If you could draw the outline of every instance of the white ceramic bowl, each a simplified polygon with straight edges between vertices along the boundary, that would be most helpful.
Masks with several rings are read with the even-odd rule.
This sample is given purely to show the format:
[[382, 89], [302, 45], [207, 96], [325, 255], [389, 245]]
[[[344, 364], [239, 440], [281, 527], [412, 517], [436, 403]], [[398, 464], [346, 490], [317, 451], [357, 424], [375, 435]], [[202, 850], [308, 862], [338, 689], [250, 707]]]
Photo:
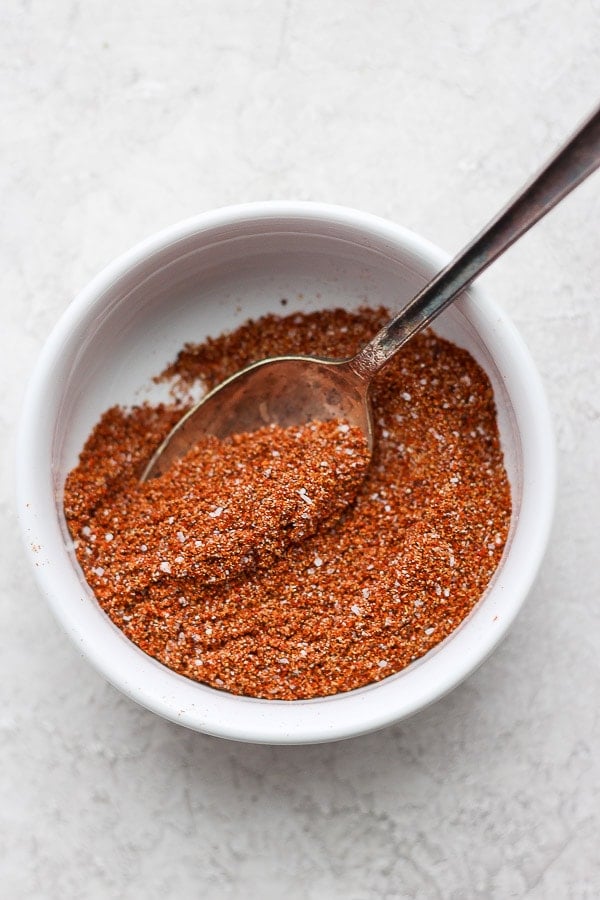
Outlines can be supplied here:
[[468, 349], [486, 370], [493, 384], [506, 463], [512, 488], [514, 510], [508, 543], [495, 579], [472, 613], [450, 637], [405, 670], [367, 688], [309, 701], [268, 701], [231, 695], [183, 678], [149, 657], [126, 639], [100, 608], [82, 576], [67, 533], [61, 500], [64, 481], [93, 425], [107, 407], [155, 396], [151, 381], [187, 340], [199, 341], [267, 311], [282, 312], [281, 297], [287, 298], [286, 312], [340, 305], [384, 304], [393, 309], [410, 298], [425, 281], [447, 262], [447, 255], [405, 228], [354, 210], [309, 203], [257, 203], [218, 210], [184, 221], [137, 245], [102, 271], [68, 308], [48, 340], [32, 378], [23, 411], [18, 450], [18, 496], [20, 520], [40, 588], [72, 641], [106, 679], [134, 700], [158, 714], [193, 729], [231, 739], [279, 744], [316, 743], [368, 732], [404, 718], [441, 697], [471, 673], [501, 640], [521, 607], [541, 561], [552, 516], [555, 476], [554, 445], [547, 405], [538, 374], [518, 333], [502, 311], [474, 287], [436, 322], [435, 331]]

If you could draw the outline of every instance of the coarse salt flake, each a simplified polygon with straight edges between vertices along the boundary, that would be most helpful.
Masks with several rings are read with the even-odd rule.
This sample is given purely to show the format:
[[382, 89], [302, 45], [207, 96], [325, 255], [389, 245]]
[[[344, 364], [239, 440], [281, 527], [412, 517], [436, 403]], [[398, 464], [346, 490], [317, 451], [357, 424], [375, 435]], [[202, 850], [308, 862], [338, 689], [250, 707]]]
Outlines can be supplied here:
[[388, 666], [388, 661], [386, 660], [379, 660], [378, 663], [378, 667], [380, 668], [384, 668]]
[[221, 516], [223, 512], [223, 507], [219, 506], [216, 507], [216, 508], [208, 513], [209, 517], [214, 518]]
[[111, 532], [107, 532], [105, 535], [105, 541], [109, 542], [113, 540], [114, 536]]
[[356, 604], [352, 604], [350, 608], [352, 612], [356, 615], [361, 615], [361, 611], [360, 607]]
[[168, 574], [171, 573], [171, 566], [169, 562], [165, 560], [162, 560], [159, 565], [159, 569], [163, 572]]

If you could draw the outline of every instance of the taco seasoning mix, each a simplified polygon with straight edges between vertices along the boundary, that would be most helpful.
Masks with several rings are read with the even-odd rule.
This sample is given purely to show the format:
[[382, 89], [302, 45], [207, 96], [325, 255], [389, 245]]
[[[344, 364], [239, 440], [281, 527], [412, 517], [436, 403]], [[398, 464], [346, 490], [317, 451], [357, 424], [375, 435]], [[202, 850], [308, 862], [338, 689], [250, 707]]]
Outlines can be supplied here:
[[415, 337], [377, 377], [372, 393], [376, 438], [371, 458], [360, 433], [343, 422], [317, 423], [285, 430], [273, 427], [222, 442], [209, 437], [162, 476], [141, 486], [139, 476], [158, 445], [191, 402], [191, 391], [200, 382], [207, 391], [249, 363], [268, 356], [305, 353], [339, 358], [352, 355], [390, 316], [381, 308], [264, 317], [198, 345], [186, 345], [174, 362], [156, 379], [171, 383], [173, 403], [109, 409], [96, 425], [65, 485], [64, 509], [80, 566], [101, 607], [124, 633], [145, 652], [184, 676], [229, 692], [270, 699], [294, 700], [344, 692], [392, 675], [426, 653], [459, 626], [483, 594], [501, 558], [510, 523], [511, 498], [500, 446], [492, 389], [484, 372], [467, 352], [428, 332]]

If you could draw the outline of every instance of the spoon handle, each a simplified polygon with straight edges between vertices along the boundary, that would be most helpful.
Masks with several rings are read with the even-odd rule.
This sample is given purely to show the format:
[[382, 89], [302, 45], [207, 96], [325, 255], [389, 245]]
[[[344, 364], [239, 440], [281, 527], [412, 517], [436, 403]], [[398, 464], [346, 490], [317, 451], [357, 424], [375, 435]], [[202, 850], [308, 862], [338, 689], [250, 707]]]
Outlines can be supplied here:
[[489, 265], [600, 165], [600, 108], [599, 106], [541, 170], [491, 222], [442, 270], [349, 362], [349, 366], [364, 379], [371, 379], [412, 336], [426, 327]]

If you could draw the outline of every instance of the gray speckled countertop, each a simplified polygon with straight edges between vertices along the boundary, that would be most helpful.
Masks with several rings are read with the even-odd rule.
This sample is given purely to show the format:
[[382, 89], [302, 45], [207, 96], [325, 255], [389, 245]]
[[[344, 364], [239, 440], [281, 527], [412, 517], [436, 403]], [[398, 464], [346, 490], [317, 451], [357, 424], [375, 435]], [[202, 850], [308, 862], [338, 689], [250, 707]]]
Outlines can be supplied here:
[[0, 881], [6, 900], [153, 898], [368, 900], [394, 898], [583, 900], [600, 896], [600, 633], [599, 514], [600, 177], [596, 175], [481, 279], [486, 288], [517, 322], [544, 377], [556, 423], [560, 471], [556, 522], [541, 575], [511, 634], [488, 662], [452, 695], [401, 725], [345, 743], [290, 749], [237, 745], [185, 731], [133, 705], [101, 680], [64, 637], [37, 592], [16, 528], [13, 495], [13, 442], [24, 386], [48, 332], [78, 289], [113, 256], [160, 227], [204, 209], [252, 199], [316, 199], [359, 207], [408, 225], [449, 250], [457, 250], [599, 99], [600, 3], [596, 0], [506, 0], [404, 0], [400, 2], [293, 0], [129, 0], [125, 2], [5, 2], [1, 11], [1, 178], [0, 558], [1, 562]]

